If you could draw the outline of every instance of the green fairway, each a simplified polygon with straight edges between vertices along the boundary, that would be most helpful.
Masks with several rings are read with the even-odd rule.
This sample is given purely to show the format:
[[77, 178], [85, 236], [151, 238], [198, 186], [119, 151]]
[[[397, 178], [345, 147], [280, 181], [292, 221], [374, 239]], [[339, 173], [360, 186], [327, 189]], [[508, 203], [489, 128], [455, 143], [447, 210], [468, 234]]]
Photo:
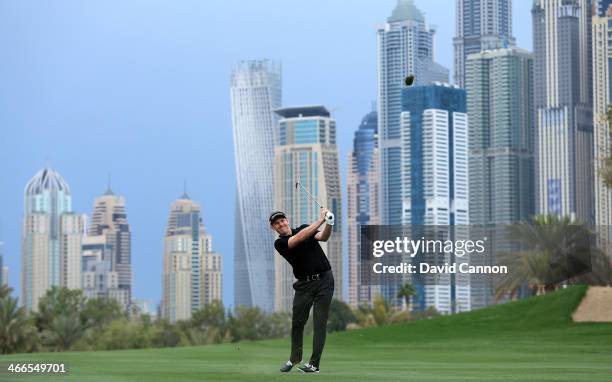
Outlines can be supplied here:
[[[612, 324], [574, 324], [569, 317], [586, 291], [585, 287], [575, 287], [548, 295], [468, 313], [434, 319], [329, 335], [322, 361], [320, 375], [305, 375], [297, 370], [287, 374], [278, 373], [278, 369], [289, 356], [289, 340], [277, 340], [183, 348], [99, 352], [22, 354], [0, 357], [0, 361], [16, 360], [25, 361], [63, 361], [69, 365], [70, 377], [37, 376], [28, 378], [0, 377], [8, 381], [124, 381], [302, 381], [307, 377], [321, 381], [599, 381], [612, 382]], [[305, 341], [306, 351], [310, 351], [310, 338]]]

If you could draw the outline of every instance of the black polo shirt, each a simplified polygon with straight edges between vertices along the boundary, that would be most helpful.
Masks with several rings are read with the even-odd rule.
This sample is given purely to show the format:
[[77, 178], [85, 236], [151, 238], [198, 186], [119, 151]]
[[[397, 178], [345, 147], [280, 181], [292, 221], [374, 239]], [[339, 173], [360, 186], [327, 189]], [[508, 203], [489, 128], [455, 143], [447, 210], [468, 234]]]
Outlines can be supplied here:
[[[312, 236], [308, 238], [292, 249], [288, 249], [288, 241], [291, 236], [281, 236], [274, 243], [275, 249], [289, 262], [292, 267], [295, 278], [302, 279], [308, 275], [317, 274], [331, 269], [330, 264], [318, 241]], [[306, 223], [297, 228], [292, 228], [292, 236], [308, 226]]]

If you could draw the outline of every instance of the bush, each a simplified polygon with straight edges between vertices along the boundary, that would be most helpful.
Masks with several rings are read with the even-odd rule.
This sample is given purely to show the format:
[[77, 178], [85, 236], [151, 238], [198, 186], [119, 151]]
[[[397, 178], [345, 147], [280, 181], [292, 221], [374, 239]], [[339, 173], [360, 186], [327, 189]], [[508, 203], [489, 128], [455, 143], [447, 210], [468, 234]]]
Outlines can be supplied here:
[[327, 331], [331, 333], [337, 331], [344, 331], [349, 323], [357, 322], [357, 319], [353, 313], [348, 305], [341, 301], [336, 299], [333, 299], [330, 306], [329, 317], [327, 327]]

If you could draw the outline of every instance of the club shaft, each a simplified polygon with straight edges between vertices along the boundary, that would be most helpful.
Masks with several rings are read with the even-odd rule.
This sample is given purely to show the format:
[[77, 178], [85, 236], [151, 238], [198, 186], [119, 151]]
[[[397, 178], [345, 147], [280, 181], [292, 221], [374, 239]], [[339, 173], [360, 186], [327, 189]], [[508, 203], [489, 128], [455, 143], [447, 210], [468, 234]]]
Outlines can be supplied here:
[[321, 205], [313, 196], [301, 183], [297, 182], [297, 185], [306, 193], [310, 200], [314, 202], [315, 204], [321, 208], [323, 208]]

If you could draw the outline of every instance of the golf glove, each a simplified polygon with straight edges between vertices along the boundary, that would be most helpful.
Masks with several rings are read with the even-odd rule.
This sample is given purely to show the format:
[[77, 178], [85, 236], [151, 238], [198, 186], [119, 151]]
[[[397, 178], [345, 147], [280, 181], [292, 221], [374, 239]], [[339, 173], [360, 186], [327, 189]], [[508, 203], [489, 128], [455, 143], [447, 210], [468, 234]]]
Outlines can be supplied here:
[[335, 217], [333, 213], [328, 211], [325, 217], [326, 224], [333, 226], [335, 221]]

